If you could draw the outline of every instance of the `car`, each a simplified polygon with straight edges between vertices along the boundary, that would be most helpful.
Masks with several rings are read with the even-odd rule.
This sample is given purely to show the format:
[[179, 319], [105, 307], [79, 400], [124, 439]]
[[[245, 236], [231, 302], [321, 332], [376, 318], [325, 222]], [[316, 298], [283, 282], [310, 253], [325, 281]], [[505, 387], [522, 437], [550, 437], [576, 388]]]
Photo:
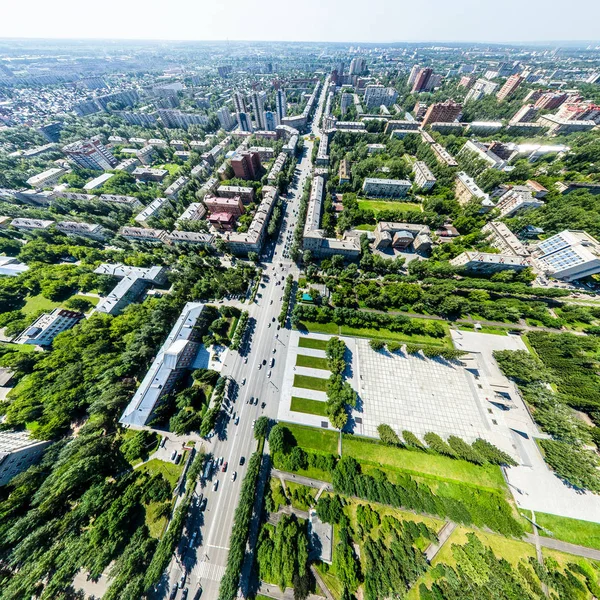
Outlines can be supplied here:
[[272, 322], [275, 322], [276, 318], [275, 320], [275, 317], [272, 317]]
[[188, 588], [185, 588], [182, 593], [181, 600], [186, 600], [188, 596]]
[[266, 402], [262, 402], [261, 404], [261, 408], [264, 409], [266, 406]]
[[273, 367], [275, 363], [275, 359], [273, 358], [271, 358], [270, 366], [271, 368]]
[[235, 418], [234, 424], [237, 426], [239, 423], [239, 416]]
[[228, 464], [228, 462], [224, 462], [221, 469], [223, 471], [221, 472], [226, 472]]
[[174, 450], [171, 455], [171, 461], [174, 461], [177, 455], [177, 450]]
[[221, 465], [222, 465], [224, 461], [224, 457], [221, 456], [219, 459], [218, 464]]
[[244, 359], [244, 364], [247, 364], [248, 360], [248, 359], [246, 356]]
[[246, 457], [242, 456], [241, 455], [239, 463], [241, 467], [245, 462], [245, 458]]
[[213, 484], [213, 491], [215, 491], [216, 492], [218, 488], [218, 482], [219, 484], [218, 480], [214, 480], [216, 481]]
[[248, 401], [249, 404], [253, 404], [253, 398], [251, 395]]
[[184, 587], [186, 578], [186, 574], [184, 573], [183, 573], [180, 578], [179, 581], [179, 587], [182, 588]]
[[256, 405], [258, 405], [258, 397], [256, 397], [254, 403]]
[[278, 325], [277, 328], [278, 332], [280, 329], [280, 325]]
[[263, 358], [262, 365], [266, 365], [267, 361], [268, 360], [264, 359]]
[[201, 502], [199, 506], [199, 510], [203, 513], [206, 509], [208, 498], [205, 497]]
[[175, 459], [175, 464], [179, 464], [180, 463], [182, 458], [182, 454], [180, 453], [178, 453]]
[[237, 472], [235, 470], [232, 474], [231, 481], [233, 482], [235, 481], [237, 476]]
[[259, 371], [262, 367], [262, 363], [259, 363], [258, 368]]
[[267, 375], [268, 378], [272, 377], [271, 376], [271, 372], [270, 369]]
[[172, 588], [169, 596], [170, 600], [174, 600], [177, 594], [178, 590], [178, 585], [175, 583]]
[[273, 348], [272, 353], [275, 354], [276, 352], [276, 348]]
[[247, 384], [246, 383], [246, 378], [244, 378], [241, 383], [243, 385]]

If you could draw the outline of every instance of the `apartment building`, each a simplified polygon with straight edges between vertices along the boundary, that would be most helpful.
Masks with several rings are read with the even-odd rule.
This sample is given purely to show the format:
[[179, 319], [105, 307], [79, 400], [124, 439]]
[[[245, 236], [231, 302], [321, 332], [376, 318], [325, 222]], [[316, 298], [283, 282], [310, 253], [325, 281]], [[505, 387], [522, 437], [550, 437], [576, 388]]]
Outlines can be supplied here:
[[485, 234], [487, 240], [491, 245], [499, 250], [503, 254], [507, 255], [522, 256], [524, 257], [529, 256], [530, 253], [526, 246], [517, 238], [503, 222], [499, 221], [490, 221], [482, 229], [482, 233]]
[[150, 218], [159, 216], [162, 211], [169, 208], [174, 208], [169, 198], [161, 197], [154, 200], [135, 217], [135, 221], [147, 228], [147, 223]]
[[416, 161], [413, 165], [412, 170], [414, 175], [415, 185], [420, 189], [424, 190], [428, 190], [432, 188], [436, 183], [436, 179], [429, 168], [425, 162], [421, 161]]
[[365, 178], [362, 188], [364, 194], [369, 197], [386, 197], [391, 198], [404, 197], [411, 187], [411, 182], [407, 180], [381, 179], [373, 178]]
[[473, 251], [466, 251], [450, 261], [451, 266], [463, 268], [467, 273], [473, 273], [490, 274], [505, 270], [521, 271], [531, 266], [528, 258], [520, 256], [479, 252]]
[[462, 111], [462, 105], [448, 99], [447, 101], [430, 105], [427, 110], [423, 119], [422, 128], [431, 123], [446, 123], [455, 121]]
[[161, 230], [144, 227], [131, 227], [128, 226], [120, 228], [119, 235], [131, 241], [151, 243], [162, 243], [165, 239], [167, 233], [165, 230]]
[[534, 197], [529, 187], [525, 186], [515, 185], [500, 197], [495, 207], [499, 212], [500, 217], [509, 217], [520, 211], [543, 206], [544, 202]]
[[457, 201], [463, 206], [475, 199], [482, 201], [482, 209], [486, 212], [492, 209], [494, 205], [491, 201], [488, 194], [484, 192], [475, 182], [473, 178], [463, 171], [457, 173], [455, 181], [455, 193]]
[[509, 77], [496, 95], [497, 99], [500, 101], [510, 97], [515, 92], [525, 79], [526, 78], [518, 74], [514, 74]]
[[374, 232], [374, 248], [381, 251], [390, 248], [405, 250], [411, 246], [414, 250], [421, 253], [429, 251], [432, 246], [431, 233], [430, 229], [427, 225], [380, 221], [377, 225]]
[[83, 140], [75, 142], [63, 147], [63, 151], [67, 157], [83, 169], [102, 170], [109, 170], [116, 166], [118, 161], [102, 143], [98, 138], [93, 138], [89, 140]]
[[57, 184], [60, 177], [68, 171], [66, 169], [59, 167], [55, 167], [44, 171], [27, 179], [27, 184], [33, 188], [40, 189], [46, 187], [52, 187]]
[[61, 221], [56, 223], [56, 229], [69, 236], [81, 236], [101, 241], [105, 240], [107, 231], [102, 226], [95, 224], [67, 221]]

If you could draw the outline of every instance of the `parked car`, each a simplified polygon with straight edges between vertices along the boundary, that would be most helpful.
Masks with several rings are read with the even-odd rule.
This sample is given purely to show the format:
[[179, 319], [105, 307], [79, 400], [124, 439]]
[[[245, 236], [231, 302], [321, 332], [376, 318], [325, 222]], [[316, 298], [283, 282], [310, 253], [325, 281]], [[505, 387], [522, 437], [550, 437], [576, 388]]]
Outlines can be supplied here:
[[228, 462], [224, 462], [222, 466], [222, 472], [226, 472], [227, 470]]
[[237, 472], [235, 470], [232, 474], [231, 481], [233, 482], [235, 481], [237, 476]]
[[216, 493], [218, 486], [218, 480], [215, 480], [213, 484], [213, 491], [215, 491]]

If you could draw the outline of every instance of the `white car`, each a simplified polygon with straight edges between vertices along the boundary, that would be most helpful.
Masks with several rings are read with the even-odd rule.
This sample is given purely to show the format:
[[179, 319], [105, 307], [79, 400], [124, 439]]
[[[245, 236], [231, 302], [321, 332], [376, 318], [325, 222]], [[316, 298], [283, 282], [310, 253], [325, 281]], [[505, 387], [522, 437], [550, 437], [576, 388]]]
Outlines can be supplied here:
[[267, 377], [270, 378], [271, 376], [271, 371], [269, 371]]
[[246, 379], [245, 377], [242, 381], [242, 385], [245, 385], [246, 383]]
[[219, 484], [218, 480], [214, 480], [216, 481], [213, 484], [213, 491], [215, 491], [216, 493], [218, 486], [218, 482]]
[[237, 476], [237, 472], [235, 470], [232, 474], [231, 481], [233, 482], [235, 481]]

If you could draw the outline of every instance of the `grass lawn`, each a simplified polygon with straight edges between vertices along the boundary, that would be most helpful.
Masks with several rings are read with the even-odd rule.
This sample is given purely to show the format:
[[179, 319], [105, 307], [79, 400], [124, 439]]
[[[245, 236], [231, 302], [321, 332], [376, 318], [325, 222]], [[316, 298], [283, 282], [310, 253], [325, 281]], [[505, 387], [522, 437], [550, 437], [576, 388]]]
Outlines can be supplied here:
[[449, 336], [442, 338], [436, 338], [425, 335], [409, 335], [399, 332], [393, 332], [388, 329], [382, 328], [378, 329], [370, 328], [358, 328], [342, 325], [340, 328], [340, 334], [350, 336], [402, 342], [418, 344], [424, 344], [439, 347], [452, 348]]
[[318, 563], [315, 566], [317, 570], [321, 576], [325, 584], [335, 599], [337, 600], [341, 599], [343, 587], [339, 579], [335, 576], [333, 568], [329, 567], [327, 571], [325, 571], [326, 566], [322, 564]]
[[6, 342], [0, 342], [0, 348], [5, 348], [16, 351], [23, 352], [32, 352], [36, 351], [36, 346], [29, 344], [18, 344]]
[[380, 211], [390, 210], [413, 211], [421, 211], [422, 209], [421, 204], [415, 203], [392, 201], [360, 200], [359, 199], [358, 203], [360, 210], [373, 210], [376, 214]]
[[543, 527], [551, 531], [552, 535], [541, 530], [540, 535], [547, 536], [570, 543], [582, 545], [591, 548], [600, 549], [600, 524], [591, 522], [548, 514], [536, 512], [536, 522]]
[[151, 536], [158, 539], [161, 537], [165, 529], [167, 522], [167, 518], [165, 517], [156, 518], [156, 515], [161, 503], [153, 502], [146, 506], [145, 521]]
[[[481, 328], [475, 331], [482, 333], [485, 333], [504, 336], [508, 336], [508, 330], [500, 327], [486, 326], [481, 326]], [[472, 325], [461, 323], [456, 326], [458, 330], [474, 332], [475, 330]]]
[[170, 484], [174, 488], [183, 470], [185, 459], [184, 455], [179, 465], [175, 465], [174, 463], [163, 461], [159, 459], [152, 459], [140, 467], [139, 470], [148, 472], [152, 475], [160, 472]]
[[387, 467], [407, 472], [412, 475], [433, 477], [437, 479], [453, 480], [495, 490], [506, 491], [506, 486], [499, 467], [492, 465], [479, 466], [463, 461], [418, 451], [389, 447], [350, 435], [344, 435], [342, 442], [342, 455], [351, 456], [364, 463], [369, 463], [376, 466]]
[[296, 374], [294, 378], [293, 386], [297, 388], [302, 388], [325, 392], [327, 389], [328, 378], [321, 378], [303, 375]]
[[362, 225], [355, 226], [354, 229], [365, 231], [374, 231], [376, 227], [375, 225], [365, 224], [360, 224]]
[[297, 357], [296, 366], [312, 368], [325, 370], [329, 370], [328, 366], [328, 362], [326, 358], [317, 357], [298, 354]]
[[[286, 487], [288, 491], [288, 496], [293, 507], [301, 510], [308, 511], [309, 507], [307, 501], [312, 504], [316, 495], [319, 490], [304, 485], [291, 482], [286, 482]], [[296, 499], [293, 498], [294, 491], [296, 494]]]
[[312, 414], [326, 417], [326, 402], [315, 400], [296, 397], [292, 397], [290, 409], [293, 411], [308, 414]]
[[305, 330], [311, 333], [322, 333], [327, 334], [338, 335], [340, 329], [338, 325], [334, 323], [317, 323], [308, 321], [304, 321], [299, 324], [298, 330]]
[[74, 298], [88, 301], [89, 302], [93, 305], [95, 306], [99, 303], [100, 299], [99, 297], [83, 295], [81, 295], [77, 294], [68, 299], [74, 299]]
[[41, 310], [51, 311], [56, 308], [62, 304], [61, 302], [55, 302], [47, 299], [39, 293], [38, 295], [34, 296], [28, 296], [24, 305], [21, 310], [27, 315], [35, 313]]
[[180, 165], [173, 163], [165, 163], [167, 164], [162, 164], [155, 168], [166, 169], [169, 173], [171, 175], [175, 174], [180, 170], [181, 166]]
[[305, 449], [337, 455], [338, 451], [338, 442], [339, 434], [337, 431], [286, 423], [286, 427], [292, 432], [299, 446]]
[[302, 347], [322, 350], [326, 350], [327, 341], [325, 340], [311, 338], [305, 337], [299, 337], [299, 347]]

